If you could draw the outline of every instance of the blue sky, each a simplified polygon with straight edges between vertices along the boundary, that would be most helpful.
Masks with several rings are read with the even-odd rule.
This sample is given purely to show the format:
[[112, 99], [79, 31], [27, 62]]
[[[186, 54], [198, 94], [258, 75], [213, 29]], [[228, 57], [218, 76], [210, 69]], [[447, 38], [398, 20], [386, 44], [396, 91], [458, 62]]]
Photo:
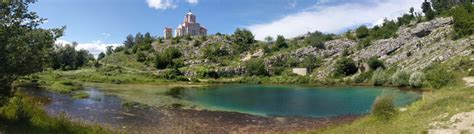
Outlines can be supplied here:
[[190, 9], [197, 15], [198, 22], [207, 27], [210, 34], [218, 32], [225, 33], [231, 33], [237, 28], [248, 28], [255, 34], [257, 39], [261, 39], [266, 36], [284, 35], [286, 37], [293, 37], [315, 30], [338, 33], [362, 24], [373, 25], [378, 23], [385, 18], [393, 18], [407, 11], [411, 7], [419, 8], [423, 0], [38, 0], [38, 2], [31, 5], [30, 9], [48, 20], [42, 27], [47, 28], [53, 28], [63, 26], [67, 27], [65, 35], [59, 42], [70, 42], [75, 41], [79, 42], [79, 48], [87, 49], [95, 54], [104, 50], [107, 45], [120, 45], [128, 34], [142, 33], [149, 32], [153, 35], [162, 36], [163, 27], [170, 27], [174, 28], [183, 21], [184, 14]]

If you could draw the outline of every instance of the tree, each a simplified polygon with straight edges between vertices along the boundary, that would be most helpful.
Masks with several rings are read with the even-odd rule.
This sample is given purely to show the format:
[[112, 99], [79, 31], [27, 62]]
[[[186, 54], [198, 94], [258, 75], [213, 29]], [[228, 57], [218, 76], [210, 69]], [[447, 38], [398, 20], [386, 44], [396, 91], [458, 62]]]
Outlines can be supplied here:
[[432, 8], [431, 5], [431, 3], [426, 0], [422, 3], [422, 10], [428, 20], [430, 20], [434, 19], [435, 15], [435, 13]]
[[166, 68], [179, 66], [178, 62], [174, 60], [181, 57], [181, 54], [178, 49], [174, 48], [167, 48], [164, 52], [156, 54], [155, 57], [155, 67], [158, 69], [164, 69]]
[[458, 39], [474, 34], [474, 6], [471, 4], [465, 4], [467, 5], [459, 6], [457, 7], [452, 10], [451, 13], [453, 15], [455, 36], [454, 35], [454, 39]]
[[34, 12], [28, 11], [28, 4], [35, 2], [33, 1], [18, 1], [4, 1], [0, 2], [0, 60], [3, 64], [0, 64], [0, 105], [2, 105], [3, 101], [8, 97], [11, 92], [10, 87], [12, 82], [21, 76], [37, 72], [42, 70], [50, 64], [50, 53], [53, 48], [55, 40], [62, 36], [65, 27], [57, 29], [46, 29], [38, 28], [39, 25], [43, 23], [46, 19], [41, 18]]
[[113, 46], [107, 46], [106, 49], [106, 54], [109, 55], [113, 53]]
[[93, 56], [88, 51], [83, 49], [79, 50], [76, 50], [77, 43], [73, 42], [72, 44], [58, 45], [53, 52], [51, 58], [51, 67], [54, 69], [70, 70], [74, 70], [84, 66], [92, 60], [93, 60]]
[[347, 58], [343, 57], [336, 62], [336, 66], [335, 75], [338, 76], [348, 76], [354, 74], [358, 71], [358, 69], [354, 62], [351, 58]]
[[234, 33], [232, 36], [232, 40], [237, 46], [237, 52], [243, 52], [248, 50], [251, 44], [255, 42], [254, 36], [251, 31], [250, 31], [246, 29], [242, 29], [238, 28]]
[[249, 76], [264, 76], [268, 75], [268, 73], [262, 60], [256, 59], [255, 60], [251, 60], [247, 61], [245, 65], [246, 69], [246, 74]]
[[129, 34], [126, 38], [126, 39], [123, 44], [125, 44], [123, 45], [127, 48], [130, 48], [134, 45], [135, 41], [134, 43], [134, 39], [133, 35]]
[[364, 25], [360, 26], [360, 27], [356, 29], [356, 37], [360, 39], [364, 38], [369, 36], [369, 28], [368, 30], [367, 26]]
[[284, 36], [279, 35], [278, 34], [277, 39], [275, 43], [276, 48], [280, 49], [281, 48], [288, 48], [288, 44], [287, 44], [285, 39]]
[[409, 84], [409, 82], [410, 74], [404, 70], [399, 70], [393, 74], [391, 80], [392, 84], [400, 87], [408, 86]]
[[102, 51], [98, 56], [97, 60], [101, 60], [101, 59], [105, 58], [105, 55]]
[[380, 60], [375, 56], [370, 58], [369, 57], [368, 64], [370, 68], [370, 69], [375, 70], [379, 68], [383, 68], [384, 69], [385, 67], [384, 62]]
[[371, 78], [373, 85], [378, 86], [385, 84], [386, 80], [386, 76], [384, 72], [383, 68], [377, 68], [374, 72], [372, 76], [372, 80]]
[[308, 72], [312, 72], [313, 69], [320, 66], [320, 63], [321, 61], [317, 59], [315, 55], [308, 55], [302, 62], [299, 66], [302, 67], [306, 68], [310, 71]]
[[140, 62], [144, 62], [146, 60], [146, 56], [143, 52], [139, 51], [141, 52], [137, 52], [137, 61]]
[[415, 11], [414, 7], [412, 7], [409, 9], [409, 13], [410, 13], [412, 17], [415, 17], [415, 13], [414, 15]]
[[265, 36], [265, 41], [269, 44], [273, 43], [273, 37], [271, 36], [267, 36], [266, 38]]
[[308, 36], [304, 39], [304, 43], [320, 49], [325, 49], [324, 43], [327, 41], [332, 40], [334, 35], [335, 34], [325, 34], [319, 31], [316, 31], [312, 33], [308, 33]]

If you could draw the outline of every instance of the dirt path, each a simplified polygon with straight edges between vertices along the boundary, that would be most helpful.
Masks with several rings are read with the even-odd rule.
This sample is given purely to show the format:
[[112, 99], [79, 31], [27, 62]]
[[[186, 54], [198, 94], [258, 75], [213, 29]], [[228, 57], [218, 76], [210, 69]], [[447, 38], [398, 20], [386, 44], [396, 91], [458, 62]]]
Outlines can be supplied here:
[[466, 86], [471, 87], [473, 87], [474, 85], [474, 77], [466, 77], [462, 79], [466, 82]]
[[431, 124], [434, 128], [429, 130], [429, 134], [474, 134], [474, 111], [470, 111], [472, 112], [466, 112], [457, 114], [451, 117], [450, 120], [443, 122], [436, 122]]

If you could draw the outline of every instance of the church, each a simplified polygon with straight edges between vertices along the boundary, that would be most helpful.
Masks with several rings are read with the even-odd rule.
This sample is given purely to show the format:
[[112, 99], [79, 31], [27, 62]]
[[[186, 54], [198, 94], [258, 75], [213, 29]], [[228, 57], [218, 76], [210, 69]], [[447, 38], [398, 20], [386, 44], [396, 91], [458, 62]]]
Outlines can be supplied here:
[[[201, 26], [200, 23], [197, 23], [196, 18], [196, 17], [190, 10], [185, 16], [184, 18], [184, 22], [178, 26], [175, 32], [175, 36], [177, 37], [191, 35], [189, 36], [194, 36], [207, 35], [207, 29]], [[164, 37], [167, 38], [172, 38], [172, 28], [166, 27], [164, 30]]]

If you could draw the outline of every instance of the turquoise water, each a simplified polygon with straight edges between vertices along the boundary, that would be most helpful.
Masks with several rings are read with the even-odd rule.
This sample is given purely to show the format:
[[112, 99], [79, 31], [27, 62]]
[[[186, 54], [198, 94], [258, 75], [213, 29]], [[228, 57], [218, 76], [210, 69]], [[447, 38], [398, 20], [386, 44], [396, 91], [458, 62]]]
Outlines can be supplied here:
[[192, 89], [182, 91], [182, 98], [211, 110], [216, 110], [231, 111], [252, 114], [270, 116], [292, 116], [315, 117], [327, 117], [345, 115], [361, 115], [369, 112], [376, 97], [385, 94], [396, 95], [396, 106], [404, 106], [420, 98], [420, 94], [415, 92], [408, 92], [387, 88], [355, 87], [313, 87], [291, 86], [285, 86], [277, 85], [273, 86], [265, 85], [224, 85], [207, 87], [201, 89]]

